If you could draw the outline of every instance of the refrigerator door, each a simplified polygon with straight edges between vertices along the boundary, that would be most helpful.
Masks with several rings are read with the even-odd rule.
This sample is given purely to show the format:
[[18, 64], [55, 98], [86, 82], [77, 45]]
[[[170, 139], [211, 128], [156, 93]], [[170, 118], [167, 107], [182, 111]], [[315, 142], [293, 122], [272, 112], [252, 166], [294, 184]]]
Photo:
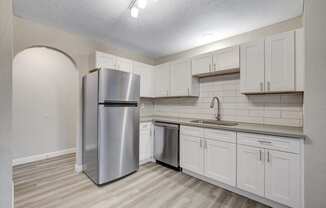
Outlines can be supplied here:
[[134, 101], [137, 102], [139, 101], [140, 91], [140, 76], [132, 73], [124, 72], [116, 70], [106, 69], [99, 69], [99, 103], [103, 103], [115, 101], [124, 102]]
[[99, 126], [98, 130], [99, 138], [99, 178], [99, 184], [101, 184], [115, 180], [135, 171], [139, 168], [139, 109], [136, 103], [128, 105], [116, 103], [99, 105]]

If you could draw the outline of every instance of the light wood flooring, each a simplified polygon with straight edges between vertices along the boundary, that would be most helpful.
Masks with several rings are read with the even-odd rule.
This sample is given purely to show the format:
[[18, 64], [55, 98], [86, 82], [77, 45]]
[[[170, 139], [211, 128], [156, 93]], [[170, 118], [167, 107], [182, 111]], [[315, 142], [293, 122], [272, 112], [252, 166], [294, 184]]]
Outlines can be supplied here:
[[75, 157], [74, 153], [67, 155], [14, 167], [15, 201], [15, 208], [112, 208], [198, 208], [213, 208], [217, 207], [224, 208], [265, 208], [267, 207], [258, 203], [195, 178], [173, 170], [151, 163], [141, 166], [138, 172], [116, 182], [101, 187], [97, 187], [83, 174], [76, 174], [74, 171]]

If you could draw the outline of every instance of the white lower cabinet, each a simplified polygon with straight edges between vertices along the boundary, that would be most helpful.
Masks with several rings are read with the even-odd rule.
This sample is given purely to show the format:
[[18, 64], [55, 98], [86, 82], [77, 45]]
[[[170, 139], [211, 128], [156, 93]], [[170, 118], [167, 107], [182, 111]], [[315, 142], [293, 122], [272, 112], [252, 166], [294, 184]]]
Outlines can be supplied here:
[[206, 139], [205, 142], [204, 160], [205, 162], [205, 176], [232, 186], [236, 186], [236, 145], [231, 143], [217, 141]]
[[269, 205], [275, 202], [294, 208], [302, 208], [303, 189], [302, 182], [302, 155], [301, 148], [303, 144], [303, 140], [284, 137], [269, 136], [265, 135], [244, 133], [238, 133], [230, 131], [218, 130], [194, 127], [181, 126], [180, 135], [180, 149], [181, 167], [186, 170], [200, 175], [212, 180], [226, 184], [235, 188], [235, 186], [241, 195], [241, 190], [257, 195], [256, 201], [260, 197], [271, 200]]
[[152, 160], [153, 158], [153, 147], [152, 128], [152, 124], [149, 122], [145, 122], [147, 123], [141, 123], [140, 125], [140, 129], [139, 148], [139, 160], [141, 164], [145, 163]]
[[203, 155], [202, 140], [201, 138], [185, 135], [181, 135], [180, 142], [180, 154], [181, 162], [180, 160], [181, 167], [191, 171], [198, 174], [203, 174]]
[[265, 192], [266, 198], [285, 204], [292, 207], [299, 207], [300, 185], [300, 162], [299, 155], [291, 153], [282, 152], [278, 151], [266, 150], [266, 154], [265, 179]]
[[237, 184], [238, 188], [242, 189], [260, 196], [264, 196], [264, 162], [263, 160], [264, 150], [259, 148], [251, 147], [240, 145], [238, 145], [237, 152]]

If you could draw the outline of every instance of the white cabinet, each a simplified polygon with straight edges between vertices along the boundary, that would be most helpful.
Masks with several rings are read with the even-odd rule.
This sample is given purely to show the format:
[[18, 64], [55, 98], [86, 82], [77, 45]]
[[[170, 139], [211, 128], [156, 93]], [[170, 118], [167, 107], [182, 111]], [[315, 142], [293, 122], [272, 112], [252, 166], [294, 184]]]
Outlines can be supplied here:
[[241, 189], [258, 195], [280, 203], [292, 207], [297, 208], [301, 207], [300, 197], [302, 197], [301, 192], [302, 188], [301, 183], [301, 176], [300, 149], [300, 144], [299, 140], [288, 138], [281, 138], [273, 136], [269, 136], [253, 134], [238, 133], [237, 160], [237, 186]]
[[247, 94], [254, 93], [271, 93], [286, 92], [303, 91], [304, 63], [304, 49], [303, 32], [299, 31], [292, 31], [274, 35], [266, 38], [265, 40], [260, 40], [247, 43], [241, 45], [240, 52], [241, 57], [240, 61], [241, 93]]
[[132, 72], [132, 65], [133, 67], [132, 61], [124, 58], [118, 57], [117, 58], [116, 65], [116, 69], [122, 71], [128, 72]]
[[299, 155], [295, 154], [277, 151], [270, 150], [266, 150], [266, 171], [265, 169], [266, 185], [265, 190], [266, 198], [285, 204], [292, 207], [299, 207], [300, 185], [300, 162]]
[[197, 78], [193, 78], [191, 72], [191, 61], [189, 60], [183, 60], [179, 61], [173, 62], [171, 64], [171, 78], [170, 76], [171, 84], [171, 91], [170, 96], [198, 96], [199, 94], [199, 82]]
[[294, 60], [295, 56], [294, 45], [294, 31], [279, 34], [268, 37], [265, 41], [265, 55], [266, 59], [265, 78], [265, 91], [279, 92], [286, 91], [295, 91], [295, 64]]
[[199, 174], [203, 174], [203, 166], [204, 168], [203, 161], [203, 156], [202, 139], [200, 138], [186, 135], [182, 135], [180, 138], [180, 163], [181, 167], [189, 170], [195, 173]]
[[305, 46], [304, 29], [302, 28], [295, 31], [295, 44], [296, 50], [295, 48], [296, 60], [295, 64], [296, 72], [296, 91], [304, 91], [304, 84], [305, 64]]
[[154, 68], [153, 66], [137, 62], [133, 62], [133, 73], [140, 75], [140, 96], [142, 97], [146, 97], [151, 98], [155, 97], [154, 82]]
[[141, 123], [140, 125], [140, 129], [139, 148], [139, 160], [141, 164], [143, 164], [147, 162], [152, 161], [153, 157], [153, 147], [152, 128], [152, 124], [149, 122], [145, 122], [147, 123]]
[[216, 71], [221, 71], [230, 69], [234, 69], [239, 68], [239, 64], [240, 59], [239, 54], [239, 46], [232, 46], [234, 47], [230, 47], [223, 49], [219, 50], [213, 53], [213, 70]]
[[204, 74], [208, 73], [212, 71], [212, 54], [210, 53], [206, 54], [205, 54], [192, 58], [192, 75], [197, 75]]
[[251, 93], [264, 92], [264, 88], [265, 66], [265, 55], [264, 57], [265, 49], [264, 40], [260, 40], [252, 42], [241, 45], [241, 58], [240, 73], [241, 93]]
[[154, 75], [155, 79], [155, 96], [158, 97], [165, 97], [170, 95], [170, 64], [168, 63], [169, 64], [164, 64], [156, 66], [155, 69]]
[[105, 68], [116, 69], [116, 56], [113, 55], [100, 52], [96, 52], [95, 55], [95, 62], [96, 68]]
[[207, 139], [205, 141], [204, 162], [205, 160], [205, 176], [216, 180], [232, 186], [236, 186], [236, 145], [231, 143], [224, 142]]
[[221, 49], [214, 52], [201, 55], [192, 58], [192, 75], [195, 76], [206, 76], [210, 74], [214, 75], [215, 74], [223, 74], [223, 72], [227, 73], [239, 71], [233, 69], [239, 69], [239, 46], [233, 46], [227, 48]]
[[237, 184], [238, 188], [242, 189], [260, 196], [264, 196], [265, 179], [264, 178], [264, 160], [263, 162], [264, 149], [263, 149], [241, 145], [238, 145], [237, 152]]
[[[180, 134], [180, 147], [181, 167], [185, 169], [232, 186], [235, 186], [236, 182], [236, 147], [235, 143], [231, 143], [235, 137], [235, 132], [232, 132], [219, 130], [205, 129], [193, 127], [186, 127], [182, 126]], [[231, 141], [226, 143], [224, 140]]]

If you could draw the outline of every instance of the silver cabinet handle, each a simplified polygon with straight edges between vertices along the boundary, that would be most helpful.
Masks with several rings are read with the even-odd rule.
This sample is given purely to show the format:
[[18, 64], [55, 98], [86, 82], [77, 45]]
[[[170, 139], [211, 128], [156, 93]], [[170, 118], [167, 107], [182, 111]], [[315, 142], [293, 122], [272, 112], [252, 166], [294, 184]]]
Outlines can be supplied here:
[[267, 83], [267, 90], [270, 91], [270, 87], [271, 85], [269, 80]]
[[262, 161], [262, 150], [259, 150], [259, 160]]
[[214, 71], [216, 71], [216, 64], [214, 64]]
[[205, 149], [207, 149], [207, 140], [205, 140]]
[[273, 143], [270, 141], [259, 140], [258, 142], [264, 144], [272, 145], [271, 144]]
[[270, 160], [270, 152], [268, 150], [267, 155], [267, 161], [269, 164]]
[[264, 91], [263, 86], [263, 82], [260, 82], [260, 91], [263, 92]]

